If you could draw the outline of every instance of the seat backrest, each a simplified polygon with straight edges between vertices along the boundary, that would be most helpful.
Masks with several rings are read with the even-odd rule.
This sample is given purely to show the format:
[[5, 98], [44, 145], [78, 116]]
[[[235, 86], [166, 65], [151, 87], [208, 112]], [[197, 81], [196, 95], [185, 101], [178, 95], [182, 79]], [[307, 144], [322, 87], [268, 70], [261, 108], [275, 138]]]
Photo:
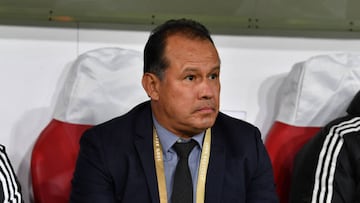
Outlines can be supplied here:
[[31, 174], [34, 198], [35, 203], [68, 203], [71, 189], [71, 181], [79, 148], [79, 140], [84, 131], [90, 127], [125, 113], [133, 106], [138, 103], [145, 101], [147, 97], [141, 86], [142, 64], [141, 53], [137, 51], [117, 48], [102, 48], [87, 52], [79, 56], [71, 66], [57, 100], [54, 111], [54, 117], [40, 134], [33, 148], [31, 160]]
[[274, 170], [274, 176], [280, 203], [287, 203], [289, 199], [289, 195], [294, 159], [300, 148], [326, 124], [333, 119], [340, 116], [346, 115], [346, 109], [353, 96], [360, 88], [360, 83], [359, 79], [360, 71], [360, 56], [353, 54], [342, 53], [338, 54], [316, 56], [294, 65], [281, 86], [279, 110], [275, 121], [267, 134], [265, 141], [265, 145], [268, 151]]

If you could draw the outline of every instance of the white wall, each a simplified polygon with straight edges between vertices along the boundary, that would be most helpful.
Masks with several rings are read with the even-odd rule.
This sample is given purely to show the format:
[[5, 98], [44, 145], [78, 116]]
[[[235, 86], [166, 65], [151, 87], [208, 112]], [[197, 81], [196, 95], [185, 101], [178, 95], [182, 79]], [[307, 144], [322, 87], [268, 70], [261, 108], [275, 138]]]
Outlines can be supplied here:
[[[92, 49], [112, 46], [142, 50], [149, 33], [147, 32], [83, 29], [79, 28], [56, 28], [13, 26], [0, 26], [0, 91], [1, 95], [0, 118], [0, 143], [6, 146], [10, 158], [23, 187], [23, 191], [27, 199], [31, 191], [29, 179], [30, 155], [34, 142], [41, 131], [51, 119], [57, 92], [61, 85], [60, 81], [64, 74], [66, 66], [80, 54]], [[302, 38], [237, 36], [222, 36], [214, 35], [214, 40], [219, 50], [222, 62], [221, 78], [222, 84], [221, 109], [230, 113], [245, 113], [244, 119], [258, 126], [265, 136], [274, 119], [276, 93], [283, 78], [295, 63], [305, 60], [312, 56], [337, 52], [360, 52], [360, 40], [340, 39]]]

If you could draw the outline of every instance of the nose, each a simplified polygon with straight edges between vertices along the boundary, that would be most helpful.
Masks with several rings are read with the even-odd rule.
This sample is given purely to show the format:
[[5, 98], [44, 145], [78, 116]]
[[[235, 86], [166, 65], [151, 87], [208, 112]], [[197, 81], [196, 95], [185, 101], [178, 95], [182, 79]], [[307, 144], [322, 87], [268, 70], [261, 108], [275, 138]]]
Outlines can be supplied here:
[[216, 93], [216, 91], [218, 91], [217, 85], [215, 81], [212, 81], [208, 79], [204, 79], [199, 85], [199, 98], [202, 99], [209, 99], [213, 98]]

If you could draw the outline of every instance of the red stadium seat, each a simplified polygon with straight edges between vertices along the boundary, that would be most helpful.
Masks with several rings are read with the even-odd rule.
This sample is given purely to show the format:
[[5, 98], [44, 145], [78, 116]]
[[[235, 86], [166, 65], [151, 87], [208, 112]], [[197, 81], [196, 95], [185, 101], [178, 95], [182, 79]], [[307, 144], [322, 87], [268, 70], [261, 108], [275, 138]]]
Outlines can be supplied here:
[[280, 203], [288, 203], [294, 159], [299, 149], [327, 123], [335, 118], [346, 114], [346, 109], [353, 96], [360, 88], [359, 82], [356, 75], [359, 75], [359, 60], [355, 55], [349, 54], [336, 54], [332, 55], [316, 56], [306, 61], [296, 64], [286, 78], [281, 86], [280, 93], [280, 101], [278, 114], [276, 119], [269, 131], [265, 140], [265, 145], [268, 151], [274, 170], [274, 176]]
[[276, 121], [271, 128], [266, 139], [265, 145], [271, 158], [274, 172], [274, 176], [276, 184], [277, 190], [278, 195], [281, 203], [285, 203], [288, 202], [291, 182], [291, 178], [293, 167], [293, 161], [297, 153], [307, 141], [319, 131], [321, 127], [302, 127], [292, 126], [288, 124], [281, 122]]
[[101, 49], [93, 50], [80, 55], [71, 66], [54, 111], [54, 117], [41, 133], [36, 142], [32, 151], [31, 164], [31, 174], [34, 198], [34, 203], [68, 203], [71, 189], [71, 181], [79, 148], [79, 140], [84, 131], [90, 127], [127, 112], [132, 106], [147, 99], [147, 97], [141, 86], [142, 64], [141, 53], [136, 51], [114, 48], [103, 48]]
[[68, 123], [53, 119], [41, 133], [37, 140], [32, 153], [31, 168], [33, 190], [35, 202], [43, 202], [64, 203], [69, 201], [68, 197], [70, 193], [70, 181], [72, 177], [79, 148], [79, 141], [80, 137], [85, 130], [91, 126], [87, 125], [80, 125]]

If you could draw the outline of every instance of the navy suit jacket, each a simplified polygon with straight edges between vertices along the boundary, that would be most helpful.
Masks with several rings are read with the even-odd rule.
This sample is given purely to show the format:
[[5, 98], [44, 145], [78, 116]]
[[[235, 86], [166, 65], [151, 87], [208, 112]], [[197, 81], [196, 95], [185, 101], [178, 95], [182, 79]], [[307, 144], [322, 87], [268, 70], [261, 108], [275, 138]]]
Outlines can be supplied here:
[[[150, 102], [146, 102], [137, 106], [126, 114], [94, 127], [86, 131], [80, 140], [80, 150], [72, 183], [70, 202], [75, 203], [88, 203], [92, 202], [103, 203], [159, 203], [159, 197], [153, 150], [153, 123]], [[275, 190], [272, 167], [269, 158], [262, 141], [259, 130], [251, 124], [228, 116], [220, 112], [212, 129], [211, 149], [205, 189], [205, 203], [263, 203], [278, 202]]]

